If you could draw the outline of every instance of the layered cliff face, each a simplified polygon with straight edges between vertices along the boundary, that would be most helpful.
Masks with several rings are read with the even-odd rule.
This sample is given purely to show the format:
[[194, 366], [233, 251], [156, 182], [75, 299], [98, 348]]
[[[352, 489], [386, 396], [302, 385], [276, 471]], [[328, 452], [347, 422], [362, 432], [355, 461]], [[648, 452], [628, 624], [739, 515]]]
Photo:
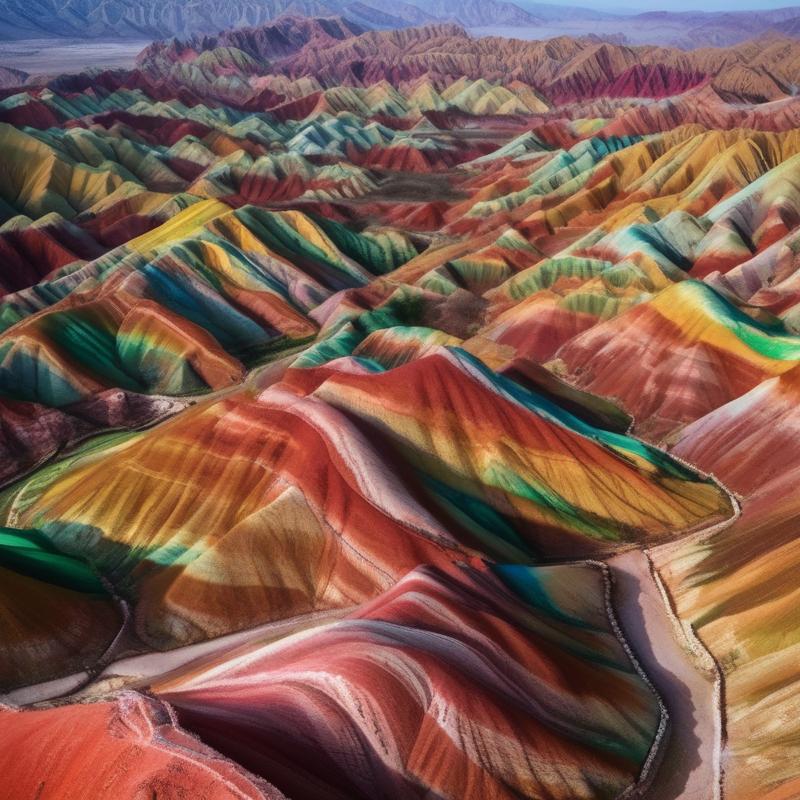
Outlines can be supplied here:
[[194, 789], [209, 797], [577, 798], [671, 796], [790, 797], [797, 780], [797, 574], [796, 440], [800, 352], [800, 205], [797, 64], [791, 42], [687, 53], [562, 39], [541, 43], [472, 39], [452, 24], [389, 33], [361, 32], [342, 20], [307, 20], [152, 46], [136, 70], [64, 77], [5, 93], [0, 103], [0, 520], [0, 690], [5, 692], [0, 753], [13, 798], [182, 796]]

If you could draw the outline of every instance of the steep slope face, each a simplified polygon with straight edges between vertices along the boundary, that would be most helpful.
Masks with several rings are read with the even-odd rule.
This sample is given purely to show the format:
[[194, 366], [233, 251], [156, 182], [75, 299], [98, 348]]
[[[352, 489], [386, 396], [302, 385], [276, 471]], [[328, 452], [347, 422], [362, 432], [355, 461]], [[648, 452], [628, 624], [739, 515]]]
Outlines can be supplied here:
[[[704, 543], [665, 551], [657, 557], [681, 614], [695, 625], [699, 635], [722, 666], [729, 709], [730, 766], [726, 774], [729, 791], [743, 797], [757, 797], [764, 787], [777, 786], [796, 777], [794, 770], [787, 766], [795, 757], [798, 725], [792, 711], [798, 684], [796, 661], [798, 634], [796, 622], [797, 576], [800, 565], [796, 534], [800, 511], [793, 487], [800, 475], [800, 460], [796, 447], [798, 424], [798, 369], [794, 369], [779, 377], [767, 380], [743, 396], [717, 409], [687, 428], [673, 450], [712, 471], [743, 496], [742, 514], [730, 529]], [[792, 796], [791, 785], [782, 790]]]
[[0, 252], [5, 263], [0, 291], [1, 295], [8, 295], [37, 283], [51, 273], [75, 263], [99, 256], [102, 252], [102, 247], [83, 231], [55, 213], [40, 218], [35, 222], [24, 216], [13, 218], [0, 228]]
[[[102, 427], [136, 427], [182, 407], [182, 403], [142, 395], [183, 395], [222, 389], [240, 381], [246, 364], [294, 347], [316, 336], [317, 324], [306, 314], [336, 289], [365, 284], [373, 274], [385, 271], [415, 251], [402, 237], [357, 235], [330, 221], [319, 226], [298, 212], [265, 212], [246, 206], [234, 212], [220, 202], [197, 202], [163, 225], [100, 258], [63, 273], [27, 292], [7, 296], [4, 309], [11, 325], [2, 336], [0, 382], [3, 391], [7, 460], [3, 474], [9, 477], [56, 450]], [[361, 259], [366, 269], [347, 253]]]
[[[109, 478], [109, 460], [89, 455], [42, 481], [15, 489], [8, 499], [25, 497], [29, 510], [18, 517], [21, 524], [36, 524], [55, 545], [88, 560], [135, 604], [136, 633], [151, 646], [169, 647], [247, 627], [366, 600], [417, 565], [481, 551], [497, 558], [548, 558], [613, 551], [631, 542], [658, 540], [729, 516], [728, 499], [713, 485], [636, 440], [589, 426], [550, 401], [492, 373], [464, 352], [435, 352], [380, 375], [361, 361], [340, 359], [320, 367], [290, 369], [279, 384], [197, 406], [166, 426], [133, 440], [112, 457], [114, 478]], [[392, 473], [380, 476], [378, 464], [391, 464]]]
[[[181, 723], [296, 798], [420, 797], [433, 791], [441, 798], [544, 796], [555, 798], [611, 798], [636, 782], [648, 752], [659, 738], [660, 711], [657, 701], [631, 665], [606, 616], [604, 576], [597, 567], [489, 568], [481, 564], [419, 569], [403, 578], [390, 591], [346, 619], [320, 631], [273, 647], [251, 645], [225, 664], [205, 666], [155, 687], [176, 709]], [[325, 760], [324, 779], [308, 767]], [[554, 758], [561, 768], [549, 768]]]
[[123, 616], [116, 608], [106, 588], [95, 573], [82, 562], [58, 552], [39, 531], [2, 528], [0, 532], [0, 567], [3, 614], [0, 624], [0, 692], [92, 668], [111, 644], [123, 623]]
[[189, 792], [214, 800], [286, 800], [278, 790], [224, 759], [178, 727], [168, 707], [159, 701], [131, 692], [109, 702], [36, 711], [20, 711], [0, 706], [0, 761], [13, 797], [67, 798], [74, 797], [100, 800], [109, 796], [133, 797], [142, 792], [177, 797]]
[[736, 491], [744, 495], [751, 495], [757, 491], [765, 476], [758, 473], [760, 468], [777, 458], [786, 458], [786, 463], [780, 462], [770, 467], [770, 478], [795, 468], [797, 456], [790, 445], [797, 429], [798, 417], [795, 400], [800, 389], [800, 370], [793, 368], [779, 376], [765, 380], [749, 392], [709, 413], [686, 428], [672, 449], [675, 453], [708, 471], [720, 475]]
[[[559, 358], [581, 388], [616, 397], [632, 415], [648, 422], [642, 427], [652, 436], [665, 435], [684, 423], [693, 421], [748, 391], [765, 380], [793, 369], [800, 358], [800, 338], [787, 334], [780, 325], [772, 328], [761, 326], [724, 301], [701, 283], [684, 282], [659, 294], [656, 298], [574, 339], [559, 351]], [[623, 330], [636, 332], [634, 336], [621, 335]]]
[[105, 168], [94, 168], [83, 162], [77, 162], [67, 158], [58, 158], [52, 150], [39, 140], [7, 124], [1, 124], [0, 129], [0, 147], [6, 156], [3, 160], [1, 196], [5, 207], [13, 207], [19, 212], [37, 218], [49, 213], [58, 213], [68, 220], [89, 207], [121, 186], [124, 180], [119, 167], [109, 165]]

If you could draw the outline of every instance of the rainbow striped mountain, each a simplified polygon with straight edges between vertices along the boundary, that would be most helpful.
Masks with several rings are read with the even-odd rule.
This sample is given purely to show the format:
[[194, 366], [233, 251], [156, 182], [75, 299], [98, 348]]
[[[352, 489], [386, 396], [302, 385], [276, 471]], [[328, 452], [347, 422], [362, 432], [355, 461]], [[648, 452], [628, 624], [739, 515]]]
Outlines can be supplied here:
[[774, 33], [727, 47], [685, 50], [568, 38], [534, 41], [474, 36], [449, 22], [385, 31], [363, 29], [344, 18], [285, 17], [262, 26], [150, 44], [133, 67], [28, 79], [7, 69], [0, 77], [0, 796], [13, 800], [798, 800], [800, 791], [800, 272], [800, 42]]

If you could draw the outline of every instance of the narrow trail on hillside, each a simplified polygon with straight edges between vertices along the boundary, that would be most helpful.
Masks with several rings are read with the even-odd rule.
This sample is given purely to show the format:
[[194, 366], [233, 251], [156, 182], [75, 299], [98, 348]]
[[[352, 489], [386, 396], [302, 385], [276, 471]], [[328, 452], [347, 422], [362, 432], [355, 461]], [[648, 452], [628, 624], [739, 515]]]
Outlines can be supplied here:
[[654, 800], [720, 800], [719, 750], [720, 746], [720, 712], [717, 701], [716, 674], [700, 669], [688, 651], [689, 643], [681, 643], [678, 632], [651, 571], [652, 567], [647, 552], [640, 550], [632, 550], [608, 560], [614, 579], [613, 601], [620, 627], [643, 668], [667, 707], [669, 718], [667, 733], [661, 747], [656, 768], [648, 789], [640, 797]]

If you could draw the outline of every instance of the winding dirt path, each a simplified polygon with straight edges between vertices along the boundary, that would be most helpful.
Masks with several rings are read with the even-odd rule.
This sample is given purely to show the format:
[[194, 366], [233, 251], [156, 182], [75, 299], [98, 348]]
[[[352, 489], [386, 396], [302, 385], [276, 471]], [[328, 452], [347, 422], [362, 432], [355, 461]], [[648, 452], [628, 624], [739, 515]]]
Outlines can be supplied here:
[[77, 673], [54, 680], [20, 688], [0, 697], [1, 702], [20, 708], [52, 700], [73, 699], [77, 702], [88, 694], [103, 694], [106, 690], [134, 686], [139, 688], [148, 684], [152, 678], [162, 679], [170, 673], [194, 662], [203, 663], [224, 652], [230, 651], [260, 638], [265, 642], [284, 638], [299, 632], [331, 623], [351, 612], [355, 607], [349, 606], [344, 608], [312, 613], [262, 625], [201, 642], [165, 651], [155, 651], [136, 654], [110, 661], [105, 658], [100, 669]]
[[696, 652], [696, 645], [688, 640], [666, 601], [654, 575], [651, 562], [645, 550], [632, 550], [608, 560], [614, 580], [613, 602], [619, 625], [641, 665], [666, 705], [670, 723], [659, 753], [659, 760], [648, 789], [639, 796], [648, 800], [721, 800], [720, 752], [721, 748], [721, 719], [718, 701], [719, 691], [717, 673]]

